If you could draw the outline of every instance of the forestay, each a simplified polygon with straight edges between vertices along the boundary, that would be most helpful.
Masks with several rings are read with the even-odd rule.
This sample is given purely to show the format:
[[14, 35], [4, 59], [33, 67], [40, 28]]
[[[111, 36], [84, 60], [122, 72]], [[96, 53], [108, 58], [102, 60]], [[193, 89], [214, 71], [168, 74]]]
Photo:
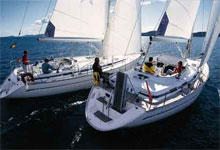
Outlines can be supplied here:
[[207, 31], [206, 36], [204, 41], [202, 50], [204, 55], [202, 59], [201, 64], [202, 65], [208, 61], [211, 54], [213, 50], [218, 37], [220, 33], [220, 1], [218, 0], [213, 0], [213, 4], [212, 7]]
[[165, 9], [164, 14], [161, 19], [161, 21], [158, 28], [157, 33], [158, 36], [162, 36], [177, 37], [181, 38], [190, 39], [191, 37], [192, 32], [194, 24], [197, 15], [198, 7], [199, 9], [200, 0], [169, 0], [168, 3], [167, 9]]
[[107, 56], [106, 57], [110, 56], [121, 55], [122, 56], [130, 54], [139, 52], [141, 48], [141, 13], [140, 0], [118, 0], [116, 3], [115, 8], [115, 12], [110, 20], [109, 26], [107, 30], [105, 39], [103, 45], [103, 56]]
[[87, 38], [90, 39], [98, 39], [103, 40], [106, 31], [108, 10], [109, 0], [58, 0], [52, 16], [49, 23], [47, 28], [45, 34], [48, 37], [55, 37], [57, 41], [57, 39], [65, 40], [66, 39], [76, 39], [78, 38], [82, 40]]

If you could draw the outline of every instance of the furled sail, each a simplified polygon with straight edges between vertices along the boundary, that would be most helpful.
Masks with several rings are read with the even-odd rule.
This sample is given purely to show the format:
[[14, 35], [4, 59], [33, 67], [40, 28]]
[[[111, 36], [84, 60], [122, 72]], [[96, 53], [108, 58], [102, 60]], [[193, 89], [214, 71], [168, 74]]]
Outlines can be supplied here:
[[163, 15], [161, 18], [160, 24], [159, 24], [157, 32], [157, 35], [160, 36], [176, 37], [184, 39], [190, 39], [191, 37], [192, 32], [194, 24], [197, 14], [200, 3], [200, 0], [169, 0], [168, 3], [167, 10], [166, 8]]
[[208, 61], [213, 50], [218, 37], [220, 33], [220, 1], [218, 0], [213, 0], [213, 3], [210, 16], [209, 19], [208, 26], [205, 39], [203, 45], [202, 51], [203, 55], [202, 59], [201, 64], [202, 65]]
[[[67, 40], [67, 41], [72, 39], [75, 40], [91, 39], [96, 39], [103, 40], [106, 31], [107, 21], [108, 10], [109, 0], [58, 0], [52, 16], [49, 23], [48, 24], [45, 34], [48, 37], [54, 37], [54, 40], [63, 40], [63, 41]], [[47, 40], [52, 39], [50, 38], [48, 39], [44, 39]]]
[[141, 11], [140, 0], [117, 0], [115, 7], [115, 11], [111, 19], [110, 20], [103, 45], [103, 56], [111, 56], [120, 55], [122, 56], [134, 53], [140, 52], [141, 48]]

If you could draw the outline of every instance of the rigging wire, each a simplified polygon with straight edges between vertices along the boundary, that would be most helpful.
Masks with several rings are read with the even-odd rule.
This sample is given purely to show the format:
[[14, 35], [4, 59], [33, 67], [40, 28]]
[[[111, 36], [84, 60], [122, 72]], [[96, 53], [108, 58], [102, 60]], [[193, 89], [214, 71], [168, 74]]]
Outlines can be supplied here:
[[[213, 5], [213, 0], [211, 3], [211, 0], [209, 1], [211, 6], [211, 9], [209, 11], [208, 21], [207, 25], [205, 29], [205, 31], [204, 31], [203, 22], [204, 24], [204, 0], [203, 1], [203, 12], [202, 27], [203, 28], [202, 31], [203, 31], [202, 33], [203, 37], [204, 41], [203, 40], [202, 52], [200, 54], [201, 59], [203, 56], [204, 58], [205, 51], [207, 51], [203, 48], [205, 48], [206, 41], [205, 43], [206, 38], [205, 37], [207, 33], [208, 27], [208, 26], [210, 23], [211, 12]], [[205, 33], [203, 34], [203, 32]]]
[[[141, 5], [138, 12], [137, 18], [135, 22], [135, 24], [132, 30], [132, 32], [129, 39], [126, 49], [125, 53], [124, 54], [124, 59], [126, 55], [130, 44], [132, 38], [136, 27], [137, 25], [138, 20], [140, 20], [141, 10]], [[137, 6], [136, 5], [136, 7], [137, 7]], [[141, 35], [140, 34], [140, 36], [141, 36]]]
[[202, 17], [202, 32], [204, 29], [204, 7], [205, 3], [204, 0], [203, 0], [203, 4]]
[[25, 8], [24, 14], [22, 20], [20, 31], [19, 30], [18, 36], [22, 35], [21, 34], [24, 23], [26, 17], [27, 9], [28, 11], [29, 1], [27, 1]]
[[[21, 26], [18, 34], [18, 38], [21, 34], [22, 30], [26, 16], [27, 10], [28, 10], [29, 2], [30, 1], [27, 1], [24, 12], [24, 14], [22, 18]], [[9, 61], [10, 67], [11, 71], [12, 70], [15, 64], [15, 61], [12, 59], [15, 59], [11, 57], [14, 57], [12, 55], [12, 51], [9, 52], [9, 53], [11, 61]], [[14, 43], [9, 47], [11, 48], [15, 48], [16, 46], [16, 42], [12, 42]]]
[[[45, 19], [47, 17], [51, 4], [52, 0], [50, 0], [49, 3], [47, 10], [45, 14]], [[39, 31], [39, 35], [41, 31], [44, 23], [42, 21], [41, 26]], [[50, 19], [49, 17], [48, 19]]]
[[164, 14], [166, 11], [169, 5], [170, 1], [171, 0], [167, 0], [169, 1], [166, 1], [165, 7], [164, 7], [162, 12], [156, 24], [156, 26], [155, 26], [153, 31], [157, 31], [156, 30], [159, 26], [162, 19], [164, 15]]
[[[125, 58], [130, 44], [132, 38], [136, 27], [137, 25], [138, 20], [140, 19], [141, 11], [141, 7], [140, 5], [139, 10], [137, 16], [137, 18], [135, 22], [135, 24], [132, 30], [132, 32], [129, 39], [126, 49], [125, 53], [124, 54], [124, 58], [122, 59], [125, 59], [125, 63], [124, 67], [125, 65], [125, 72], [127, 70], [126, 67], [126, 59]], [[137, 8], [137, 5], [136, 6]], [[140, 36], [141, 36], [141, 35], [140, 34]]]
[[[41, 18], [45, 17], [45, 20], [48, 14], [51, 3], [51, 0], [49, 2], [49, 5], [48, 5], [45, 15]], [[40, 34], [44, 23], [43, 24], [43, 20], [41, 20], [42, 22], [41, 21], [41, 26], [38, 34]], [[43, 57], [42, 53], [43, 55], [43, 51], [41, 51], [41, 54]]]

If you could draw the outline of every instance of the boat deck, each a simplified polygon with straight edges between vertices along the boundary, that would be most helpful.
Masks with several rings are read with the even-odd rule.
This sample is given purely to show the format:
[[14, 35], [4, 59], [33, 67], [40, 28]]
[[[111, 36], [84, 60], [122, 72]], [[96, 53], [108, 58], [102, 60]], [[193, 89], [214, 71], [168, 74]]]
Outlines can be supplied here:
[[[196, 66], [192, 66], [193, 62], [188, 62], [188, 63], [185, 69], [179, 77], [177, 74], [172, 75], [160, 76], [156, 73], [155, 74], [145, 73], [137, 69], [127, 71], [126, 74], [128, 75], [129, 79], [127, 83], [128, 90], [132, 92], [130, 93], [135, 93], [140, 95], [141, 97], [147, 101], [149, 101], [148, 95], [149, 96], [148, 90], [147, 87], [148, 84], [149, 89], [152, 99], [152, 103], [155, 104], [161, 103], [165, 99], [171, 98], [171, 97], [176, 95], [180, 91], [184, 88], [185, 88], [197, 77], [198, 73]], [[112, 77], [110, 81], [112, 85], [114, 85], [116, 80], [116, 77]]]

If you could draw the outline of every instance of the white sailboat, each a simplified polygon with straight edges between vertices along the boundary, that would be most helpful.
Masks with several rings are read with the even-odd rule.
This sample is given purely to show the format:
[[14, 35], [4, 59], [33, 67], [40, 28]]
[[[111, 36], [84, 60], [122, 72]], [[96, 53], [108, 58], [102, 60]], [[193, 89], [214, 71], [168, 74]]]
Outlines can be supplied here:
[[[204, 54], [202, 59], [179, 58], [174, 56], [161, 55], [153, 58], [159, 63], [166, 65], [176, 65], [178, 61], [182, 61], [185, 67], [184, 71], [182, 72], [181, 76], [177, 76], [177, 74], [171, 75], [161, 75], [159, 70], [164, 68], [158, 67], [155, 74], [143, 72], [138, 68], [123, 73], [119, 72], [117, 75], [110, 78], [110, 86], [106, 85], [101, 86], [94, 86], [90, 92], [85, 110], [87, 122], [95, 129], [101, 131], [109, 131], [121, 128], [134, 127], [154, 122], [172, 115], [184, 109], [192, 104], [199, 95], [202, 90], [204, 85], [208, 79], [209, 75], [209, 67], [207, 62], [214, 47], [217, 38], [220, 32], [220, 1], [216, 0], [213, 0], [213, 4], [210, 18], [206, 37], [202, 50]], [[152, 43], [154, 40], [173, 41], [187, 41], [190, 39], [197, 12], [199, 5], [199, 1], [183, 0], [170, 0], [165, 11], [158, 29], [160, 36], [156, 36], [152, 38]]]
[[[121, 51], [126, 46], [126, 37], [132, 42], [136, 42], [136, 39], [130, 38], [130, 35], [136, 32], [140, 32], [140, 28], [135, 28], [132, 25], [124, 27], [131, 32], [120, 32], [122, 25], [118, 25], [113, 18], [113, 20], [109, 20], [109, 0], [65, 0], [61, 1], [59, 0], [57, 3], [47, 27], [45, 34], [48, 37], [41, 38], [40, 41], [59, 42], [95, 42], [99, 41], [103, 43], [103, 49], [100, 50], [100, 64], [105, 72], [113, 73], [120, 70], [127, 70], [131, 68], [136, 64], [140, 57], [140, 47], [127, 47], [126, 51]], [[33, 74], [34, 78], [34, 82], [29, 82], [26, 86], [21, 78], [24, 72], [22, 67], [16, 67], [5, 80], [0, 89], [0, 99], [5, 98], [27, 98], [45, 96], [58, 94], [91, 88], [93, 84], [92, 65], [96, 56], [82, 56], [80, 57], [74, 57], [56, 58], [50, 61], [49, 63], [59, 70], [48, 74], [43, 74], [41, 66], [42, 66], [43, 61], [35, 65], [31, 63], [29, 72]], [[124, 25], [130, 20], [124, 20]], [[116, 10], [116, 14], [121, 10]], [[133, 31], [129, 28], [134, 28]]]

